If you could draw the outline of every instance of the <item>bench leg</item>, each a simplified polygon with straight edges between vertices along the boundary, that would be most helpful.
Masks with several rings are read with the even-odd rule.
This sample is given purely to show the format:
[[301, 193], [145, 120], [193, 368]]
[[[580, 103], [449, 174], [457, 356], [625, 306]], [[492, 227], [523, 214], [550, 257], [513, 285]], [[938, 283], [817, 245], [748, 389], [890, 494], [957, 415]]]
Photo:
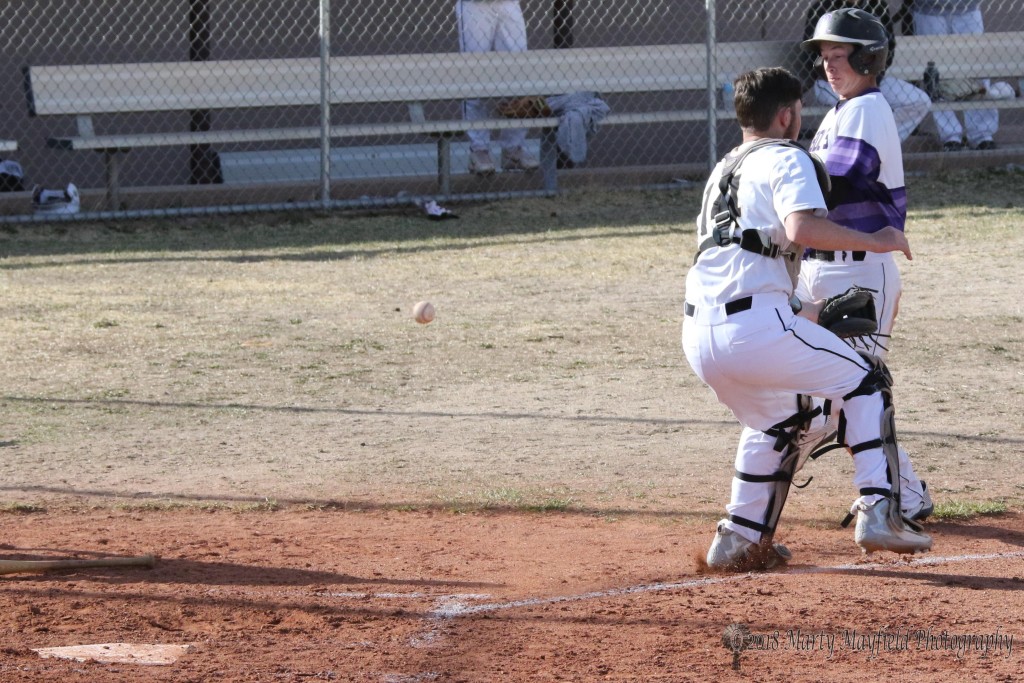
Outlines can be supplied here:
[[557, 136], [557, 128], [545, 128], [541, 130], [540, 151], [540, 162], [543, 179], [544, 190], [552, 192], [557, 192], [557, 164], [558, 152], [556, 134]]
[[119, 180], [119, 175], [122, 156], [126, 152], [114, 149], [115, 150], [103, 150], [106, 178], [106, 187], [107, 193], [106, 200], [108, 209], [115, 211], [120, 209]]
[[451, 137], [446, 134], [440, 134], [437, 141], [438, 151], [438, 184], [440, 195], [450, 195], [451, 191]]

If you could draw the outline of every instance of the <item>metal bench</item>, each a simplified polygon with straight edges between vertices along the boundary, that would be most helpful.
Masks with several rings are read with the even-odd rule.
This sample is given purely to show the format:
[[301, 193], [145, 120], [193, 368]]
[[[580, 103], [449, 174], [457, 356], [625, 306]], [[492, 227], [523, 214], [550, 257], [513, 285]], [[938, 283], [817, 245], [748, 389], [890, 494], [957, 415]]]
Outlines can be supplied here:
[[[720, 85], [737, 73], [760, 66], [781, 65], [797, 69], [799, 46], [795, 41], [720, 42], [710, 56], [705, 44], [554, 49], [512, 53], [442, 53], [333, 57], [329, 61], [329, 96], [322, 100], [319, 58], [191, 62], [29, 66], [24, 69], [30, 115], [66, 117], [75, 122], [76, 133], [49, 136], [48, 145], [57, 149], [94, 151], [104, 154], [109, 207], [120, 207], [120, 164], [128, 150], [143, 147], [320, 141], [322, 130], [319, 126], [191, 130], [133, 131], [122, 117], [111, 130], [99, 132], [94, 117], [111, 114], [386, 103], [406, 103], [407, 116], [404, 120], [333, 123], [328, 131], [331, 140], [424, 134], [436, 139], [439, 192], [449, 194], [452, 170], [450, 140], [470, 129], [532, 128], [541, 130], [541, 160], [544, 190], [557, 189], [557, 153], [554, 137], [558, 118], [462, 120], [453, 106], [443, 118], [427, 118], [425, 103], [594, 90], [606, 98], [617, 94], [696, 91], [708, 93], [675, 108], [625, 111], [615, 103], [601, 126], [708, 121], [710, 158], [715, 157], [714, 119], [733, 119], [734, 113], [721, 107], [715, 96]], [[907, 80], [918, 81], [928, 61], [935, 61], [944, 77], [1020, 78], [1024, 70], [1018, 47], [1024, 43], [1024, 32], [947, 36], [913, 36], [900, 38], [891, 74]], [[933, 103], [936, 109], [1021, 108], [1024, 99]], [[821, 114], [825, 109], [807, 107], [807, 116]]]
[[[423, 134], [437, 138], [439, 190], [446, 195], [451, 187], [450, 139], [470, 129], [533, 128], [542, 130], [541, 159], [545, 190], [556, 190], [555, 117], [531, 119], [493, 119], [469, 122], [457, 117], [427, 119], [423, 105], [428, 102], [594, 91], [602, 94], [715, 90], [727, 75], [763, 64], [780, 64], [789, 61], [795, 47], [789, 42], [720, 43], [711, 90], [708, 86], [708, 56], [705, 44], [536, 50], [520, 53], [445, 53], [336, 57], [330, 60], [330, 104], [407, 103], [408, 120], [331, 124], [331, 139]], [[269, 128], [144, 132], [121, 130], [98, 131], [93, 116], [108, 114], [280, 107], [321, 106], [319, 58], [197, 62], [29, 66], [25, 70], [29, 115], [74, 117], [76, 134], [49, 136], [48, 145], [57, 149], [97, 151], [105, 156], [108, 203], [113, 208], [119, 207], [120, 167], [124, 155], [133, 148], [147, 147], [320, 140], [321, 127]], [[708, 120], [708, 98], [693, 108], [650, 111], [613, 111], [601, 125], [619, 125]], [[719, 119], [733, 116], [728, 111], [717, 111]]]

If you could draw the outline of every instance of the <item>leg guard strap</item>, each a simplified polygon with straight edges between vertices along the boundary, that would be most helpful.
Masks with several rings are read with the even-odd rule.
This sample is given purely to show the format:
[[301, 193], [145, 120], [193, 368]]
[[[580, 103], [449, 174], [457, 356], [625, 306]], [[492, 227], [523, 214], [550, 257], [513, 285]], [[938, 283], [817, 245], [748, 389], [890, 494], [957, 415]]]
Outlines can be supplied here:
[[874, 439], [852, 446], [848, 446], [853, 454], [856, 454], [864, 451], [883, 447], [884, 445], [882, 439]]
[[791, 482], [791, 475], [781, 469], [774, 473], [766, 475], [755, 475], [742, 472], [736, 470], [733, 475], [742, 481], [753, 483], [766, 483], [782, 481], [787, 482]]
[[[885, 489], [874, 487], [866, 487], [859, 490], [859, 496], [876, 495], [880, 495], [893, 500], [894, 498], [892, 489]], [[848, 527], [855, 517], [853, 513], [848, 513], [840, 524], [844, 528]]]
[[[776, 438], [774, 449], [779, 452], [783, 452], [787, 446], [795, 440], [801, 430], [805, 430], [813, 418], [821, 414], [824, 410], [821, 406], [812, 408], [810, 398], [802, 395], [797, 395], [797, 411], [790, 417], [766, 430], [766, 434]], [[825, 402], [824, 411], [829, 408], [831, 402]]]
[[736, 524], [759, 532], [763, 534], [773, 533], [775, 529], [764, 524], [761, 524], [743, 517], [735, 515], [729, 515], [729, 520]]

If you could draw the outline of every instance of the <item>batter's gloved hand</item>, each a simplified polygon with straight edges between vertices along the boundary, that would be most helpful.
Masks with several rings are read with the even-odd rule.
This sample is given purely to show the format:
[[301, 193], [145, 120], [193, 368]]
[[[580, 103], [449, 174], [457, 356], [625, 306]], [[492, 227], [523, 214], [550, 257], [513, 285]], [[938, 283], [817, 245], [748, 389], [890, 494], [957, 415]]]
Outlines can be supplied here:
[[877, 321], [872, 290], [855, 286], [843, 293], [826, 299], [818, 316], [818, 323], [842, 338], [855, 337], [877, 333]]
[[552, 112], [545, 98], [541, 96], [528, 96], [508, 100], [498, 105], [497, 110], [500, 115], [507, 118], [538, 118], [551, 116]]

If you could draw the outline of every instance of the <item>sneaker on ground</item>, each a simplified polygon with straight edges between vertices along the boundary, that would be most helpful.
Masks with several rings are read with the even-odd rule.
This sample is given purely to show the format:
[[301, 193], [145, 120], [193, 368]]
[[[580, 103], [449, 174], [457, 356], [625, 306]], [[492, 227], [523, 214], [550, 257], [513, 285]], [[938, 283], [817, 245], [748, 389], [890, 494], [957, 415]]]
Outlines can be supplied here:
[[989, 139], [990, 140], [984, 140], [977, 144], [976, 148], [974, 149], [984, 151], [989, 150], [993, 150], [997, 149], [997, 145], [993, 140]]
[[963, 150], [964, 146], [962, 142], [953, 140], [943, 143], [943, 151], [948, 152], [960, 151]]
[[855, 532], [855, 541], [865, 553], [883, 550], [906, 554], [928, 551], [933, 546], [931, 537], [921, 532], [914, 531], [901, 521], [897, 522], [889, 513], [891, 502], [888, 498], [883, 498], [872, 504], [859, 503], [855, 506], [857, 517]]
[[539, 166], [539, 162], [537, 158], [529, 152], [521, 148], [513, 149], [503, 150], [502, 155], [502, 169], [508, 171], [529, 171], [536, 170]]
[[744, 538], [727, 527], [722, 520], [718, 525], [715, 537], [708, 551], [706, 560], [709, 568], [734, 571], [750, 571], [771, 569], [786, 563], [792, 558], [792, 553], [783, 545], [777, 543], [766, 549]]
[[65, 189], [55, 190], [45, 189], [39, 186], [33, 188], [32, 196], [33, 208], [37, 213], [56, 214], [71, 214], [78, 213], [80, 209], [80, 197], [77, 188], [73, 183], [69, 183]]
[[485, 149], [471, 150], [469, 162], [469, 172], [479, 175], [489, 175], [494, 174], [496, 169], [489, 151]]

